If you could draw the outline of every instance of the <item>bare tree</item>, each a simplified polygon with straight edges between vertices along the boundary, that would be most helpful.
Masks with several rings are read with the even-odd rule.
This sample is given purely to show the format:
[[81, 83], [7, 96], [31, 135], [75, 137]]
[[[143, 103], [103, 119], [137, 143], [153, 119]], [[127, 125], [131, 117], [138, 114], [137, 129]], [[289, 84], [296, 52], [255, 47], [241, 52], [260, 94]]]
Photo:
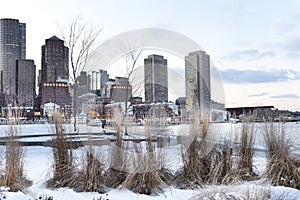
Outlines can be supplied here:
[[120, 57], [124, 59], [125, 64], [120, 68], [117, 70], [122, 74], [121, 76], [125, 78], [126, 81], [122, 82], [122, 86], [124, 86], [124, 93], [122, 93], [122, 100], [124, 103], [124, 108], [122, 108], [122, 115], [123, 113], [122, 122], [122, 132], [124, 132], [127, 136], [128, 132], [127, 130], [128, 124], [128, 116], [129, 108], [130, 104], [129, 101], [133, 94], [134, 95], [139, 95], [141, 91], [142, 87], [142, 84], [144, 80], [142, 74], [139, 73], [137, 64], [140, 57], [143, 51], [143, 48], [132, 48], [129, 46], [128, 50], [125, 54]]
[[[133, 82], [137, 81], [137, 77], [135, 73], [136, 67], [137, 62], [140, 56], [143, 51], [143, 48], [139, 49], [132, 49], [130, 50], [128, 55], [126, 58], [126, 67], [128, 82], [126, 87], [126, 91], [125, 105], [125, 123], [124, 121], [125, 127], [125, 133], [127, 136], [128, 132], [127, 128], [128, 112], [128, 107], [129, 109], [128, 100], [128, 89], [130, 86], [130, 80], [133, 84]], [[132, 94], [136, 94], [140, 89], [140, 87], [134, 89], [136, 90], [132, 92]]]
[[[127, 125], [128, 110], [129, 106], [128, 105], [128, 98], [129, 94], [130, 82], [132, 83], [137, 80], [136, 71], [136, 65], [139, 58], [143, 50], [132, 49], [123, 56], [126, 62], [126, 67], [125, 72], [123, 71], [125, 77], [128, 78], [128, 82], [126, 82], [125, 91], [125, 113], [122, 113], [120, 109], [115, 108], [113, 111], [114, 125], [116, 129], [116, 140], [115, 145], [111, 150], [111, 155], [110, 166], [104, 176], [105, 178], [105, 184], [110, 187], [116, 187], [124, 182], [128, 174], [126, 170], [127, 164], [129, 163], [127, 154], [124, 154], [123, 149], [129, 148], [125, 145], [128, 145], [125, 140], [122, 139], [122, 133], [123, 131], [128, 134], [127, 130], [128, 124]], [[123, 127], [125, 130], [122, 130]]]
[[79, 76], [80, 72], [84, 70], [88, 59], [92, 56], [91, 51], [93, 45], [100, 33], [102, 29], [97, 26], [92, 26], [94, 25], [84, 22], [82, 22], [81, 17], [77, 17], [73, 19], [67, 28], [63, 28], [59, 27], [62, 35], [63, 40], [65, 41], [66, 45], [69, 49], [69, 54], [71, 69], [70, 78], [72, 82], [73, 80], [74, 85], [73, 98], [73, 104], [74, 126], [74, 130], [76, 131], [77, 102], [76, 98], [77, 82], [77, 77]]

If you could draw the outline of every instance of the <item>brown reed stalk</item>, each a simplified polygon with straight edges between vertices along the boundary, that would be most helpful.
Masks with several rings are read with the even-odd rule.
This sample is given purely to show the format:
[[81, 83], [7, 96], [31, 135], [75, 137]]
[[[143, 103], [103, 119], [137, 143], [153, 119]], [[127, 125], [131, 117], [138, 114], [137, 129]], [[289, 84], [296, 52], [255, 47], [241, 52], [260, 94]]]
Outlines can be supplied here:
[[[122, 188], [126, 188], [136, 193], [145, 194], [149, 195], [152, 194], [156, 194], [162, 192], [164, 187], [166, 187], [166, 184], [163, 179], [163, 172], [162, 168], [163, 162], [163, 157], [160, 150], [154, 144], [152, 140], [151, 141], [152, 136], [156, 134], [156, 130], [161, 127], [152, 127], [148, 123], [145, 128], [146, 130], [146, 134], [147, 138], [145, 146], [141, 145], [134, 145], [135, 157], [130, 159], [135, 159], [134, 162], [135, 164], [130, 172], [128, 173], [126, 178], [122, 184]], [[164, 177], [165, 180], [168, 177]]]
[[195, 114], [194, 121], [191, 125], [190, 130], [191, 130], [189, 134], [192, 139], [192, 141], [187, 150], [182, 152], [182, 159], [184, 163], [183, 167], [175, 176], [174, 183], [180, 188], [192, 188], [190, 189], [201, 187], [204, 183], [208, 176], [210, 167], [210, 163], [206, 155], [202, 153], [201, 148], [204, 150], [206, 143], [206, 139], [208, 135], [208, 129], [209, 123], [208, 119], [205, 119], [202, 125], [202, 133], [203, 134], [199, 135], [201, 129], [200, 126], [199, 114]]
[[253, 170], [253, 159], [254, 153], [255, 133], [256, 135], [255, 128], [255, 124], [253, 120], [251, 115], [247, 116], [246, 114], [243, 118], [242, 123], [242, 127], [241, 134], [239, 138], [239, 143], [237, 151], [238, 151], [238, 171], [239, 175], [242, 180], [252, 180], [258, 177]]
[[83, 186], [83, 190], [87, 192], [94, 192], [105, 193], [104, 180], [103, 174], [104, 172], [104, 165], [99, 159], [99, 157], [95, 157], [95, 152], [90, 146], [89, 149], [86, 153], [86, 165], [84, 169]]
[[115, 188], [119, 187], [124, 181], [125, 180], [127, 175], [126, 168], [127, 157], [124, 153], [124, 149], [126, 148], [122, 139], [122, 129], [123, 115], [119, 109], [115, 109], [113, 112], [113, 116], [114, 122], [113, 126], [115, 127], [116, 131], [115, 136], [116, 134], [116, 141], [111, 145], [110, 154], [110, 162], [108, 170], [104, 173], [104, 177], [105, 177], [104, 181], [106, 186], [110, 187]]
[[280, 123], [276, 125], [272, 122], [264, 124], [263, 130], [264, 134], [264, 138], [267, 150], [267, 156], [268, 162], [266, 171], [265, 175], [270, 181], [272, 185], [278, 185], [300, 189], [300, 159], [292, 154], [291, 148], [292, 144], [289, 140], [286, 135], [286, 128], [284, 123]]
[[24, 175], [24, 156], [25, 152], [23, 147], [19, 144], [18, 139], [19, 132], [20, 130], [18, 126], [18, 115], [15, 113], [14, 117], [11, 112], [10, 114], [9, 112], [8, 128], [7, 133], [7, 138], [5, 154], [6, 160], [5, 158], [6, 165], [5, 169], [5, 173], [2, 180], [0, 181], [0, 185], [6, 186], [10, 188], [10, 191], [14, 191], [12, 192], [23, 190], [23, 189], [31, 184], [31, 182], [27, 180], [26, 179]]
[[64, 127], [62, 123], [63, 121], [61, 115], [55, 112], [54, 117], [55, 130], [54, 131], [55, 135], [52, 141], [53, 147], [53, 156], [54, 160], [53, 169], [53, 176], [47, 183], [49, 187], [57, 187], [55, 188], [63, 187], [67, 187], [74, 188], [78, 187], [78, 176], [76, 168], [74, 163], [73, 152], [72, 147], [73, 149], [72, 139], [66, 137]]

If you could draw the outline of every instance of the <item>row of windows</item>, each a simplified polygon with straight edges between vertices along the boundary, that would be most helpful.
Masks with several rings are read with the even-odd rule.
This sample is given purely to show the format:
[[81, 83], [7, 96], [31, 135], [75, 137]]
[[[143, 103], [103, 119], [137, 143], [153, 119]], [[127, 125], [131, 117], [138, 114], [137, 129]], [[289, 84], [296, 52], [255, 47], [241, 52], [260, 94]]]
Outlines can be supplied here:
[[61, 87], [67, 87], [67, 84], [63, 83], [44, 83], [43, 86], [45, 86], [50, 87], [48, 86], [52, 87], [50, 86], [54, 87], [52, 86]]
[[129, 86], [122, 86], [114, 85], [113, 88], [116, 89], [116, 88], [121, 89], [131, 89], [133, 87]]

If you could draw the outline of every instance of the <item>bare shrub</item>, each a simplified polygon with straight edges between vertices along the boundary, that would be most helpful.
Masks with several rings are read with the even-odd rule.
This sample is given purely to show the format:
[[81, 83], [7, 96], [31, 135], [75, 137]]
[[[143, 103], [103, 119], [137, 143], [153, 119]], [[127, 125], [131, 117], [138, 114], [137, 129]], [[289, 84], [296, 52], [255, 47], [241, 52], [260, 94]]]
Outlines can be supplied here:
[[209, 117], [204, 118], [204, 120], [202, 124], [199, 123], [199, 119], [196, 114], [195, 120], [192, 124], [190, 130], [191, 130], [189, 134], [193, 137], [193, 139], [187, 150], [183, 152], [182, 157], [184, 164], [183, 168], [178, 172], [176, 173], [174, 181], [176, 185], [180, 188], [189, 188], [193, 189], [208, 184], [230, 184], [235, 182], [239, 179], [237, 171], [236, 160], [234, 160], [234, 148], [232, 140], [228, 140], [224, 138], [220, 140], [215, 140], [214, 135], [218, 132], [215, 130], [209, 129]]
[[264, 124], [263, 130], [264, 128], [264, 138], [267, 150], [267, 157], [268, 161], [267, 168], [265, 174], [270, 180], [271, 184], [284, 186], [291, 187], [298, 189], [300, 189], [300, 162], [299, 158], [294, 157], [291, 152], [291, 142], [287, 138], [285, 132], [285, 127], [284, 123], [280, 123], [276, 126], [272, 122]]
[[25, 178], [24, 173], [23, 166], [24, 168], [24, 156], [25, 152], [23, 147], [19, 144], [18, 139], [19, 131], [19, 127], [17, 126], [18, 122], [17, 123], [18, 116], [12, 116], [10, 112], [9, 114], [10, 118], [9, 117], [8, 123], [9, 125], [7, 131], [7, 139], [5, 153], [5, 158], [6, 156], [5, 163], [6, 161], [5, 168], [5, 173], [2, 180], [0, 180], [0, 185], [5, 186], [10, 188], [10, 191], [19, 191], [30, 185], [30, 182]]
[[236, 171], [234, 168], [233, 151], [232, 142], [230, 141], [226, 141], [224, 138], [224, 141], [213, 148], [210, 154], [208, 154], [209, 159], [211, 164], [210, 166], [210, 170], [209, 175], [207, 178], [206, 182], [212, 184], [230, 184], [236, 181], [237, 178]]
[[254, 144], [255, 142], [255, 125], [254, 123], [251, 119], [251, 115], [249, 116], [246, 115], [243, 117], [241, 134], [239, 138], [239, 142], [237, 150], [238, 152], [238, 171], [239, 175], [242, 180], [252, 180], [258, 177], [257, 176], [254, 172], [253, 169]]
[[94, 147], [90, 144], [89, 144], [85, 154], [85, 159], [84, 166], [81, 172], [80, 173], [81, 177], [80, 181], [79, 181], [82, 186], [82, 190], [88, 192], [94, 192], [105, 193], [104, 180], [103, 174], [105, 169], [105, 165], [101, 162], [102, 158], [98, 156], [100, 152], [96, 153]]
[[159, 149], [152, 143], [151, 139], [152, 131], [148, 124], [146, 127], [146, 132], [147, 138], [145, 146], [141, 145], [134, 145], [135, 155], [133, 159], [135, 164], [130, 172], [128, 173], [126, 178], [122, 184], [122, 188], [126, 188], [136, 193], [146, 194], [149, 195], [154, 193], [155, 194], [162, 192], [166, 184], [163, 179], [167, 179], [166, 174], [162, 168], [163, 157], [160, 149]]
[[109, 187], [115, 188], [121, 185], [126, 178], [127, 174], [124, 170], [126, 167], [127, 157], [124, 153], [125, 146], [123, 141], [122, 138], [122, 128], [123, 116], [119, 109], [115, 109], [113, 112], [114, 123], [113, 125], [116, 129], [116, 140], [114, 144], [112, 145], [110, 155], [111, 158], [108, 170], [106, 171], [104, 175], [105, 179], [104, 180], [105, 184]]
[[[202, 127], [202, 135], [199, 135], [200, 129], [200, 124], [199, 115], [195, 115], [193, 124], [191, 124], [190, 133], [189, 133], [192, 138], [192, 141], [187, 150], [182, 152], [182, 158], [184, 165], [182, 169], [176, 174], [174, 182], [180, 188], [196, 188], [202, 186], [209, 174], [210, 166], [210, 161], [206, 155], [201, 155], [201, 149], [205, 148], [206, 144], [206, 139], [208, 132], [208, 128], [209, 124], [208, 119], [204, 120]], [[201, 141], [198, 141], [198, 137], [200, 137]]]
[[[126, 178], [122, 184], [122, 188], [126, 188], [136, 193], [145, 194], [149, 195], [152, 194], [156, 194], [162, 192], [163, 192], [163, 187], [167, 187], [165, 183], [161, 177], [160, 171], [157, 168], [157, 170], [141, 172], [137, 172], [129, 173]], [[144, 159], [141, 155], [138, 159], [142, 161]], [[153, 162], [155, 162], [154, 159]]]
[[10, 187], [12, 191], [13, 190], [16, 191], [22, 189], [22, 185], [23, 169], [23, 151], [22, 147], [18, 144], [17, 140], [15, 137], [17, 134], [18, 129], [14, 125], [10, 125], [8, 132], [8, 140], [6, 146], [6, 164], [4, 181], [4, 185]]
[[53, 145], [53, 156], [54, 160], [53, 169], [53, 176], [48, 182], [48, 186], [53, 187], [69, 187], [74, 188], [78, 187], [78, 175], [76, 169], [74, 165], [72, 145], [72, 139], [67, 137], [64, 133], [64, 129], [61, 116], [59, 113], [55, 113], [54, 116], [55, 131], [55, 136], [52, 141]]
[[165, 160], [161, 157], [160, 157], [162, 164], [161, 169], [160, 167], [159, 174], [161, 179], [164, 183], [168, 185], [172, 185], [175, 178], [175, 174], [169, 169], [167, 168], [169, 167], [165, 166]]

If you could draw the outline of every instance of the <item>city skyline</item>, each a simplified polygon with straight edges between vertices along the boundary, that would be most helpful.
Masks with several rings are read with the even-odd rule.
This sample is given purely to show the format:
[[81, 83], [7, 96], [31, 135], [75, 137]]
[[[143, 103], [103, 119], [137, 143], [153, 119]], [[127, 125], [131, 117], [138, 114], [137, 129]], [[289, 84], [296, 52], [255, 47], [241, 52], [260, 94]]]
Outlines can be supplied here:
[[[201, 2], [191, 1], [187, 2], [169, 1], [161, 3], [156, 16], [151, 15], [150, 9], [144, 10], [145, 3], [132, 2], [132, 6], [126, 10], [120, 9], [129, 3], [113, 1], [100, 3], [96, 1], [78, 2], [74, 3], [69, 1], [59, 2], [60, 8], [53, 8], [59, 1], [45, 1], [41, 2], [32, 0], [33, 1], [5, 1], [0, 10], [1, 18], [15, 18], [27, 24], [27, 59], [33, 59], [40, 70], [40, 48], [44, 39], [60, 33], [56, 24], [64, 25], [73, 18], [80, 14], [85, 20], [104, 28], [98, 42], [100, 43], [114, 35], [129, 30], [146, 27], [152, 27], [165, 28], [176, 31], [185, 35], [196, 41], [210, 56], [222, 76], [226, 98], [226, 107], [265, 105], [273, 105], [281, 109], [300, 110], [299, 92], [295, 86], [300, 84], [299, 28], [297, 24], [300, 14], [300, 2], [294, 1], [279, 2], [267, 1], [247, 1], [243, 2], [231, 1], [207, 1]], [[16, 9], [13, 5], [20, 5]], [[56, 9], [55, 13], [50, 10]], [[185, 12], [185, 15], [178, 15]]]

